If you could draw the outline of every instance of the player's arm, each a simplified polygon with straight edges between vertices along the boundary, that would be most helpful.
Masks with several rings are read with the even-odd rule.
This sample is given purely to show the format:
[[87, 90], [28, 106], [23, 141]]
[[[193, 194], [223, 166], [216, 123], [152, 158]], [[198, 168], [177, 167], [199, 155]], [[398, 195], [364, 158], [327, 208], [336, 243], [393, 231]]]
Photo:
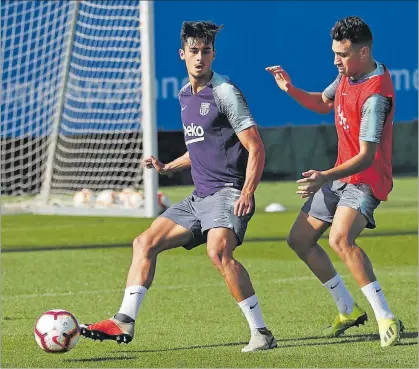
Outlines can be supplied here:
[[191, 167], [191, 162], [188, 150], [185, 154], [169, 163], [165, 164], [164, 170], [168, 173], [170, 173], [182, 171]]
[[170, 173], [178, 172], [187, 169], [191, 167], [191, 163], [188, 151], [185, 154], [170, 162], [166, 164], [161, 162], [153, 156], [148, 157], [144, 161], [144, 165], [148, 168], [154, 168], [159, 174], [163, 175], [167, 175]]
[[246, 176], [244, 185], [242, 189], [242, 194], [245, 196], [252, 196], [254, 193], [260, 181], [263, 171], [265, 163], [265, 158], [266, 156], [263, 142], [256, 125], [251, 127], [238, 133], [237, 135], [242, 144], [249, 153], [246, 171]]
[[[305, 108], [321, 114], [328, 114], [333, 108], [334, 93], [332, 98], [324, 92], [308, 92], [294, 86], [287, 72], [281, 66], [272, 66], [265, 69], [273, 75], [280, 89], [286, 92], [296, 101]], [[338, 85], [340, 82], [335, 80], [332, 85], [327, 88], [329, 89], [334, 84]]]
[[297, 192], [303, 197], [308, 197], [319, 189], [322, 184], [356, 174], [370, 167], [374, 160], [381, 137], [382, 131], [388, 115], [391, 111], [392, 99], [378, 94], [374, 94], [366, 100], [362, 108], [360, 131], [360, 148], [359, 153], [349, 160], [334, 168], [324, 171], [309, 170], [303, 173], [304, 178], [297, 181], [300, 185]]
[[298, 88], [292, 85], [288, 91], [288, 94], [301, 105], [306, 108], [320, 114], [328, 114], [333, 108], [333, 101], [329, 100], [323, 93], [317, 92], [308, 92]]
[[242, 189], [240, 197], [236, 202], [234, 208], [234, 214], [240, 216], [244, 216], [250, 213], [254, 208], [254, 193], [260, 181], [263, 171], [265, 163], [265, 151], [263, 143], [256, 125], [250, 127], [237, 133], [238, 138], [249, 154], [246, 169], [245, 182]]
[[325, 177], [325, 182], [333, 181], [339, 179], [344, 178], [351, 175], [356, 174], [370, 167], [376, 154], [378, 144], [374, 142], [360, 141], [360, 150], [358, 154], [352, 158], [340, 165], [336, 167], [322, 172]]
[[249, 110], [247, 102], [241, 91], [231, 84], [225, 83], [218, 87], [215, 94], [217, 103], [221, 111], [226, 115], [238, 138], [249, 154], [247, 163], [245, 183], [242, 189], [240, 198], [235, 202], [234, 213], [239, 216], [243, 216], [250, 213], [254, 207], [254, 200], [253, 195], [260, 180], [263, 170], [265, 162], [265, 153], [264, 146], [255, 121]]

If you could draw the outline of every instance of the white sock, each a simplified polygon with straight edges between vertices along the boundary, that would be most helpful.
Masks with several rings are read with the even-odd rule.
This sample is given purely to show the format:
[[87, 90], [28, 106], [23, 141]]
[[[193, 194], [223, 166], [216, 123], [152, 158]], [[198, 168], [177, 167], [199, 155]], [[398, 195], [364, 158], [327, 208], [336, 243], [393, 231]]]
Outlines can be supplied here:
[[143, 299], [147, 291], [146, 287], [139, 285], [131, 286], [125, 289], [124, 297], [120, 308], [118, 312], [126, 315], [135, 320], [138, 314], [139, 309]]
[[348, 290], [345, 285], [339, 274], [337, 274], [331, 279], [323, 284], [329, 292], [334, 299], [340, 313], [345, 314], [349, 314], [353, 311], [354, 302], [353, 298]]
[[380, 318], [394, 319], [394, 316], [390, 309], [382, 291], [378, 281], [375, 281], [368, 284], [361, 288], [362, 291], [368, 300], [374, 312], [377, 319]]
[[266, 327], [266, 326], [262, 317], [260, 306], [256, 294], [250, 297], [238, 303], [238, 304], [245, 316], [248, 322], [250, 330], [253, 331], [258, 328], [262, 328]]

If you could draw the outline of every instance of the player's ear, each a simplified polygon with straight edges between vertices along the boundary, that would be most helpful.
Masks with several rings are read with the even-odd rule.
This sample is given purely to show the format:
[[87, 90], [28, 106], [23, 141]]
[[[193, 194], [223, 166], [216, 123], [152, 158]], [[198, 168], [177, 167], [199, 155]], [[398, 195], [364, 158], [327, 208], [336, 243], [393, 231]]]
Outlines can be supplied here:
[[179, 49], [179, 55], [181, 60], [185, 60], [185, 53], [183, 49]]
[[362, 58], [367, 58], [369, 55], [370, 49], [366, 46], [364, 46], [360, 48], [359, 51]]
[[214, 48], [213, 53], [213, 61], [216, 57], [216, 51]]

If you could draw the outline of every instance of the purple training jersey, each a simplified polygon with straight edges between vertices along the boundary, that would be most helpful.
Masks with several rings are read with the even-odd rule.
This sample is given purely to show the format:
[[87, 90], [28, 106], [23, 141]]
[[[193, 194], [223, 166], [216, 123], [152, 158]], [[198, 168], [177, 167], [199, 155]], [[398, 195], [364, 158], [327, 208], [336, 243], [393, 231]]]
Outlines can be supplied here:
[[184, 133], [185, 143], [190, 156], [192, 177], [195, 187], [194, 194], [201, 197], [211, 195], [225, 187], [233, 187], [241, 190], [244, 183], [248, 157], [248, 153], [237, 137], [238, 133], [256, 124], [248, 108], [246, 100], [241, 91], [225, 77], [214, 72], [212, 78], [200, 92], [193, 96], [190, 83], [186, 84], [179, 92], [179, 99], [181, 107], [181, 116]]

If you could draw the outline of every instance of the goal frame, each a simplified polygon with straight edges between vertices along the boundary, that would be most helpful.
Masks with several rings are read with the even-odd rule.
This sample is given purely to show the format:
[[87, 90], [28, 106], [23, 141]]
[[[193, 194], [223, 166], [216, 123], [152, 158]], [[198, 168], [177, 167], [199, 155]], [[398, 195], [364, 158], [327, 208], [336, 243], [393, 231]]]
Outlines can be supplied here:
[[[59, 88], [59, 101], [54, 111], [54, 115], [48, 147], [44, 174], [39, 194], [31, 200], [23, 201], [20, 206], [17, 201], [12, 203], [11, 210], [7, 210], [7, 202], [2, 201], [1, 211], [5, 213], [14, 212], [29, 212], [39, 214], [64, 215], [109, 216], [121, 216], [144, 217], [152, 218], [159, 214], [158, 197], [158, 173], [154, 170], [149, 170], [143, 167], [142, 180], [144, 195], [144, 207], [137, 209], [126, 209], [114, 207], [102, 208], [75, 207], [64, 204], [58, 205], [51, 204], [51, 200], [54, 196], [51, 192], [55, 158], [60, 129], [63, 118], [64, 107], [70, 68], [70, 63], [79, 9], [81, 0], [75, 0], [70, 19], [68, 45], [64, 56], [62, 81]], [[157, 142], [156, 101], [155, 86], [154, 17], [154, 6], [153, 1], [137, 0], [139, 9], [140, 44], [141, 64], [140, 62], [141, 88], [141, 136], [142, 154], [143, 159], [150, 156], [157, 156], [158, 151]]]

